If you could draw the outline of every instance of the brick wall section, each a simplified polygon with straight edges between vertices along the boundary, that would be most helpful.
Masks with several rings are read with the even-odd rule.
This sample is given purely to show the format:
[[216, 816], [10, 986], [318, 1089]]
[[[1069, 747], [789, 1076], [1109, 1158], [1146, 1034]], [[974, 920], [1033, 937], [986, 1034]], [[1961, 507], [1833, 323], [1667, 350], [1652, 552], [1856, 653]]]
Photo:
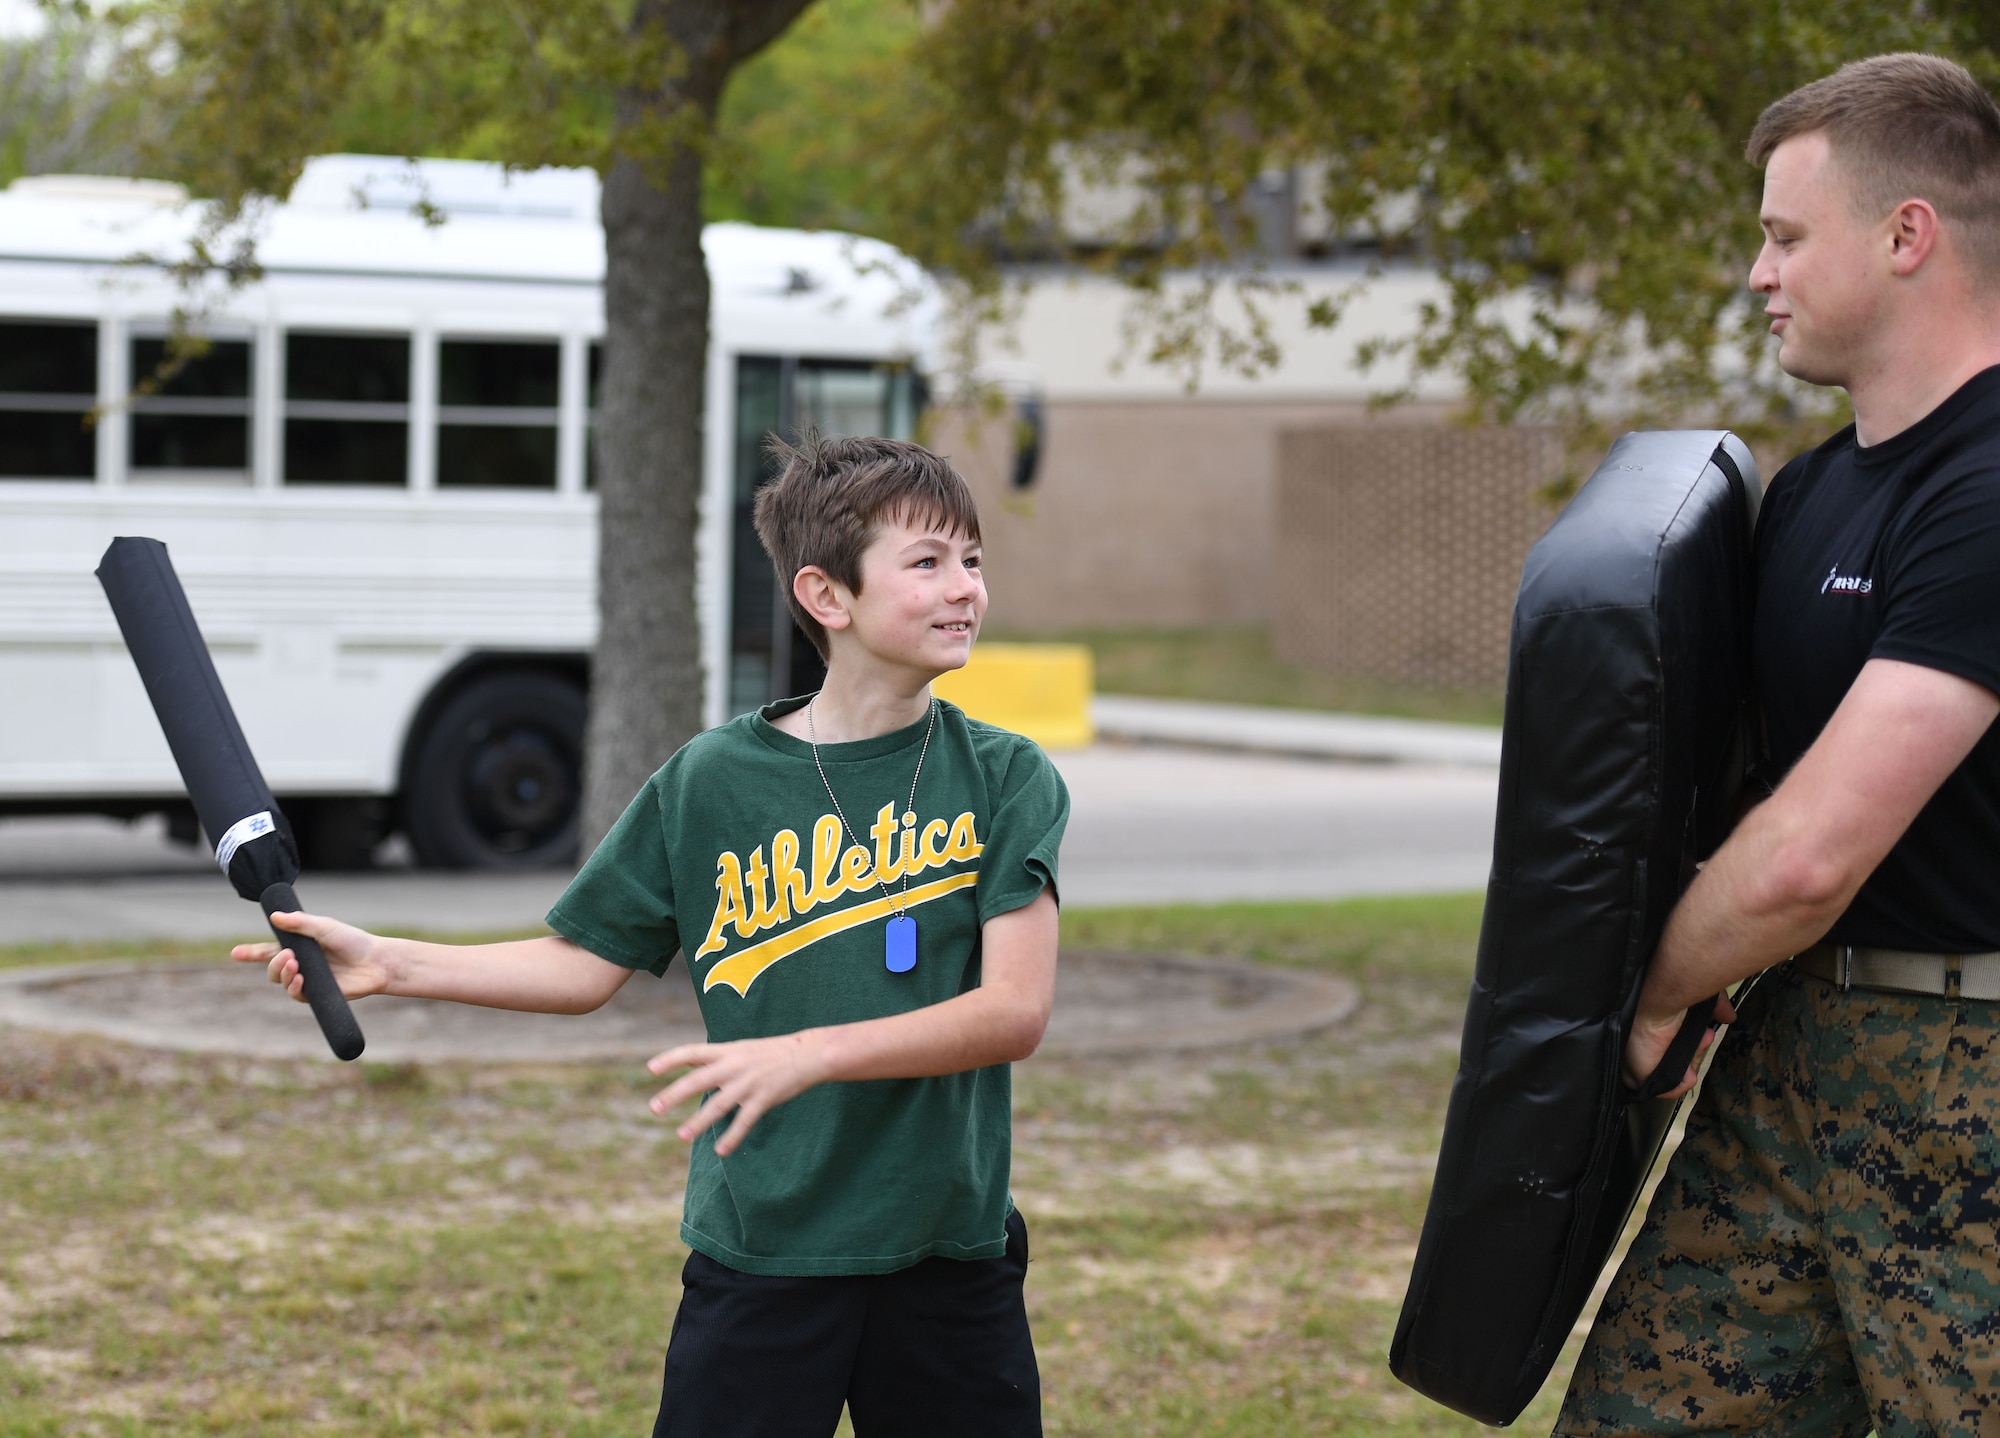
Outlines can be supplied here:
[[1279, 438], [1273, 636], [1280, 657], [1338, 674], [1433, 686], [1496, 687], [1504, 682], [1509, 625], [1523, 560], [1556, 512], [1534, 496], [1561, 468], [1559, 435], [1547, 429], [1369, 425], [1289, 431]]
[[[1016, 495], [1010, 487], [1012, 432], [1005, 419], [975, 427], [949, 411], [938, 413], [931, 441], [958, 464], [975, 491], [982, 520], [993, 629], [1042, 632], [1090, 628], [1243, 626], [1268, 623], [1273, 615], [1272, 558], [1280, 435], [1295, 429], [1381, 424], [1362, 404], [1195, 399], [1181, 402], [1048, 402], [1042, 472], [1032, 492]], [[1412, 405], [1397, 412], [1402, 424], [1442, 423], [1443, 408]]]

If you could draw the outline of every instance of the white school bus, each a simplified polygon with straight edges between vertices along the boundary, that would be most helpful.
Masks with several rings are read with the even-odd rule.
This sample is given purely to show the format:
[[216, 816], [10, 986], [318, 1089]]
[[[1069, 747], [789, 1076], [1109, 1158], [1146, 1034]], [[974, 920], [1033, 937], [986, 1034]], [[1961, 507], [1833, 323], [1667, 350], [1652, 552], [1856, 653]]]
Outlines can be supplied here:
[[[172, 186], [82, 177], [27, 178], [0, 193], [0, 813], [164, 813], [181, 837], [195, 837], [182, 785], [92, 570], [114, 535], [150, 535], [166, 542], [248, 738], [313, 867], [353, 865], [395, 827], [432, 866], [513, 867], [561, 862], [574, 851], [589, 660], [596, 630], [596, 514], [589, 435], [603, 297], [597, 178], [586, 170], [506, 175], [497, 165], [334, 156], [311, 161], [289, 201], [269, 214], [257, 251], [263, 274], [202, 313], [206, 352], [148, 394], [181, 292], [162, 268], [133, 258], [181, 254], [196, 218]], [[767, 435], [813, 425], [828, 433], [910, 435], [922, 403], [938, 305], [922, 274], [891, 247], [850, 237], [714, 224], [703, 236], [713, 290], [697, 575], [706, 722], [816, 684], [816, 656], [797, 636], [748, 522]], [[446, 213], [438, 226], [411, 212], [419, 195]]]

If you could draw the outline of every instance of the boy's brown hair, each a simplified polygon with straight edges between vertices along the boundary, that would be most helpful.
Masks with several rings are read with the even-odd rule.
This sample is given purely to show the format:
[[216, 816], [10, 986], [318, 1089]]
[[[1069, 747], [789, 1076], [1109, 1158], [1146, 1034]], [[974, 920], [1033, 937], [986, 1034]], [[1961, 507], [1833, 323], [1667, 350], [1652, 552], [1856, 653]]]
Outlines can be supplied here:
[[860, 557], [884, 523], [916, 522], [978, 542], [981, 530], [970, 487], [948, 461], [914, 442], [875, 437], [831, 438], [809, 432], [795, 446], [773, 435], [766, 449], [782, 467], [778, 478], [757, 491], [753, 512], [754, 527], [782, 582], [786, 601], [795, 620], [824, 660], [830, 657], [826, 630], [800, 606], [791, 583], [802, 567], [817, 566], [856, 595], [861, 591]]
[[1761, 168], [1783, 142], [1807, 133], [1824, 133], [1834, 161], [1848, 180], [1853, 211], [1870, 220], [1884, 215], [1907, 198], [1926, 199], [1952, 228], [1957, 247], [1974, 279], [1983, 286], [2000, 285], [2000, 108], [1965, 68], [1941, 57], [1904, 51], [1854, 62], [1773, 102], [1761, 115], [1746, 146], [1746, 157]]

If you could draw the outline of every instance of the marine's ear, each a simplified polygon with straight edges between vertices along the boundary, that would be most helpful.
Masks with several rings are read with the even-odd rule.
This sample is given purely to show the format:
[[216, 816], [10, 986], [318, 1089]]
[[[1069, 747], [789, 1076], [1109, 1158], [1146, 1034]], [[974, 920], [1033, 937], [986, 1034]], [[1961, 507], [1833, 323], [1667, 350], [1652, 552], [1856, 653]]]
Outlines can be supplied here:
[[1937, 246], [1940, 224], [1936, 209], [1927, 200], [1912, 198], [1903, 201], [1892, 210], [1887, 220], [1887, 234], [1891, 272], [1899, 278], [1911, 277], [1929, 259]]
[[806, 565], [795, 574], [792, 587], [794, 597], [803, 609], [828, 632], [843, 630], [852, 623], [850, 607], [853, 597], [846, 587], [817, 565]]

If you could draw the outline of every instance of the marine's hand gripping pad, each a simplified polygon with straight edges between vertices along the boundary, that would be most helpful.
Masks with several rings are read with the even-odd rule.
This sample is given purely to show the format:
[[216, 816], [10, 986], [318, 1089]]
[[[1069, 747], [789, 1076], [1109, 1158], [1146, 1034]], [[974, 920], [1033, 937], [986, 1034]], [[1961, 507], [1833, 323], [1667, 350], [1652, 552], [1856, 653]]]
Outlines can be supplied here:
[[1463, 1039], [1430, 1206], [1389, 1360], [1396, 1377], [1437, 1401], [1489, 1424], [1509, 1424], [1538, 1391], [1585, 1304], [1659, 1150], [1675, 1106], [1659, 1099], [1631, 1102], [1622, 1082], [1622, 1049], [1646, 963], [1693, 868], [1725, 838], [1736, 812], [1746, 752], [1749, 553], [1760, 486], [1748, 448], [1726, 431], [1632, 433], [1623, 438], [1528, 556], [1513, 616], [1494, 855]]

